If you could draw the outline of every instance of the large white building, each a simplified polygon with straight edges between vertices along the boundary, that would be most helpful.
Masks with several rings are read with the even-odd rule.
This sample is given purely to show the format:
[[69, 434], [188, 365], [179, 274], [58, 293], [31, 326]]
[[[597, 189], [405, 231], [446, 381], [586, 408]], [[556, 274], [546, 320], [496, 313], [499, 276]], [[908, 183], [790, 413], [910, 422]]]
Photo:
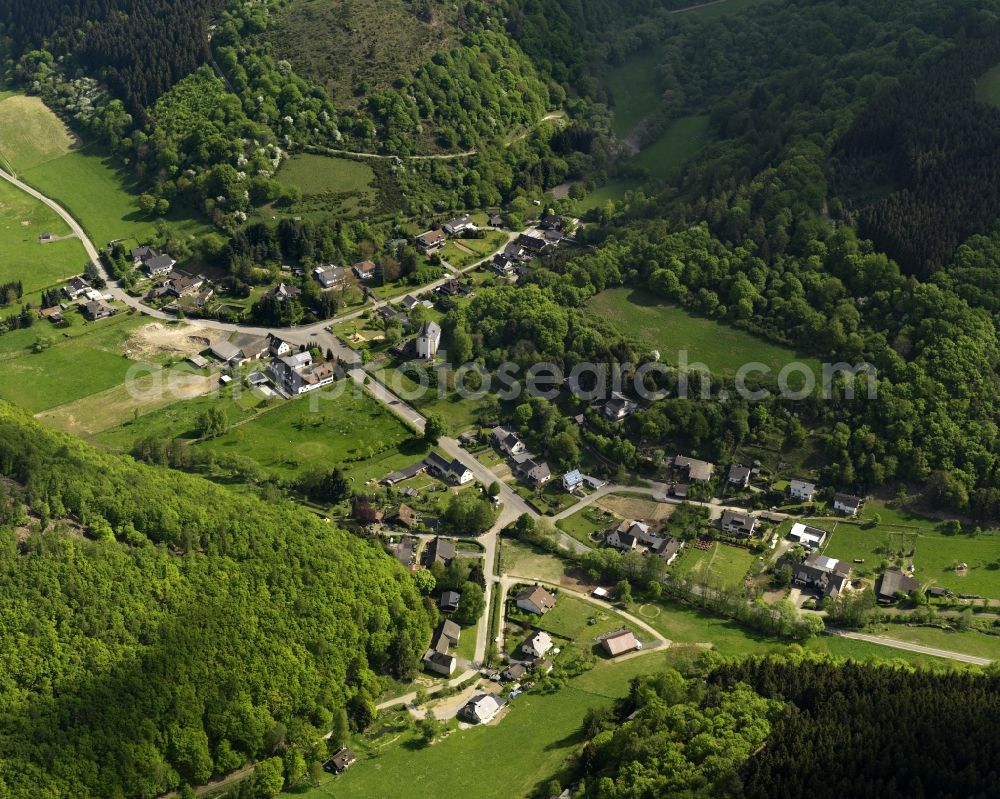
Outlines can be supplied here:
[[422, 327], [416, 341], [416, 350], [418, 357], [430, 360], [436, 357], [440, 345], [441, 333], [441, 329], [439, 325], [432, 321], [427, 321]]

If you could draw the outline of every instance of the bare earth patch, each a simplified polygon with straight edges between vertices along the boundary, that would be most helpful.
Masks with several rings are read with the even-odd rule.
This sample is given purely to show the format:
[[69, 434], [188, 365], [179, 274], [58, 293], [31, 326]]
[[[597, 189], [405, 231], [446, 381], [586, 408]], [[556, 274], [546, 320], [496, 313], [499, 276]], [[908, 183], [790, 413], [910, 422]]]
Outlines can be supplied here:
[[167, 325], [160, 323], [151, 323], [136, 329], [129, 338], [126, 347], [129, 357], [136, 360], [153, 359], [159, 356], [180, 356], [185, 358], [199, 353], [221, 337], [217, 331], [189, 325]]
[[607, 510], [624, 519], [630, 519], [660, 521], [667, 518], [673, 513], [675, 506], [634, 496], [625, 496], [612, 494], [595, 501], [598, 506]]

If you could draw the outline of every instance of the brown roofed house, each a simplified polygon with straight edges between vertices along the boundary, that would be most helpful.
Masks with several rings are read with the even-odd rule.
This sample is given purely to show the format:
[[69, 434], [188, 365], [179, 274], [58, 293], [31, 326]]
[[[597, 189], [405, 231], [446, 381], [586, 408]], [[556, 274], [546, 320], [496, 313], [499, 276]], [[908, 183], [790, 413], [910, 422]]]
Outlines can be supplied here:
[[626, 629], [607, 636], [602, 642], [603, 647], [611, 657], [616, 657], [629, 652], [641, 649], [641, 645], [632, 632]]
[[553, 608], [556, 603], [556, 597], [538, 585], [534, 585], [525, 588], [516, 595], [515, 599], [517, 607], [528, 612], [534, 613], [538, 615], [542, 615]]

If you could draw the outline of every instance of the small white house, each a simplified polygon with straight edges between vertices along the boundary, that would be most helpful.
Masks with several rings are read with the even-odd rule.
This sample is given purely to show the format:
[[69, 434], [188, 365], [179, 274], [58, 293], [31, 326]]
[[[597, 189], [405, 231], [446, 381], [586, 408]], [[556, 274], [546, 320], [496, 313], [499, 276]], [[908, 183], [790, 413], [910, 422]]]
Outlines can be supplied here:
[[812, 549], [821, 547], [826, 538], [826, 531], [800, 523], [794, 523], [788, 535], [789, 539], [800, 543]]
[[553, 643], [549, 635], [544, 631], [537, 631], [522, 644], [522, 651], [527, 655], [531, 657], [540, 658], [544, 657], [546, 653], [552, 649]]
[[862, 498], [850, 494], [837, 493], [834, 497], [833, 505], [835, 510], [849, 516], [856, 516], [863, 502]]
[[802, 480], [796, 479], [792, 479], [790, 483], [790, 495], [793, 500], [805, 502], [812, 502], [817, 489], [815, 484]]

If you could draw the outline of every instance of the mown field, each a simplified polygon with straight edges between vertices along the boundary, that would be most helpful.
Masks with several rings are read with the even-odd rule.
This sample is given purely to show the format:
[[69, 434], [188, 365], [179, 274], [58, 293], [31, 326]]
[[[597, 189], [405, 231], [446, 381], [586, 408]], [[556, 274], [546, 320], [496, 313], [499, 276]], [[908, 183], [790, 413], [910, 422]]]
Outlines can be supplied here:
[[663, 58], [662, 53], [657, 50], [648, 50], [634, 55], [622, 64], [609, 71], [604, 79], [613, 101], [614, 119], [612, 129], [616, 136], [623, 138], [648, 114], [657, 107], [660, 101], [656, 71]]
[[[1000, 599], [1000, 534], [992, 533], [975, 536], [966, 534], [946, 535], [925, 530], [920, 531], [883, 525], [873, 529], [840, 523], [829, 538], [823, 551], [827, 556], [850, 561], [862, 557], [866, 563], [855, 566], [860, 572], [871, 574], [877, 571], [883, 561], [905, 566], [912, 562], [915, 567], [914, 577], [922, 583], [951, 589], [956, 593], [970, 593]], [[964, 562], [968, 568], [962, 573], [957, 573], [955, 567]]]
[[67, 225], [49, 208], [7, 182], [0, 180], [0, 283], [18, 280], [22, 282], [26, 300], [38, 305], [40, 299], [36, 293], [82, 272], [87, 259], [82, 243], [74, 238], [41, 244], [38, 237], [47, 231], [57, 236], [69, 235], [70, 231]]
[[708, 129], [709, 117], [704, 115], [697, 115], [680, 118], [673, 122], [659, 139], [646, 147], [632, 159], [633, 163], [646, 169], [652, 176], [661, 178], [668, 176], [685, 162], [697, 154], [710, 138]]
[[320, 392], [283, 403], [219, 437], [195, 445], [218, 453], [237, 454], [253, 458], [266, 472], [285, 479], [297, 477], [317, 468], [330, 469], [340, 466], [353, 482], [354, 489], [360, 490], [368, 480], [376, 480], [425, 456], [428, 447], [413, 439], [413, 433], [395, 416], [366, 394], [356, 392], [353, 384], [346, 385], [337, 399], [319, 396]]
[[642, 289], [617, 288], [604, 291], [592, 298], [588, 306], [592, 312], [613, 323], [623, 333], [648, 347], [659, 351], [664, 362], [676, 365], [679, 351], [686, 350], [688, 363], [702, 362], [715, 374], [731, 374], [748, 362], [761, 362], [772, 370], [768, 376], [775, 379], [782, 366], [798, 360], [814, 369], [819, 382], [821, 365], [815, 359], [802, 357], [789, 348], [763, 340], [749, 333], [710, 319], [694, 316]]
[[[26, 109], [25, 113], [10, 113], [0, 123], [0, 150], [21, 179], [58, 202], [78, 220], [98, 248], [117, 238], [144, 242], [154, 233], [157, 220], [140, 212], [131, 177], [123, 173], [107, 153], [93, 145], [71, 148], [76, 139], [62, 121], [44, 105], [21, 95], [13, 95], [0, 102], [0, 116], [4, 105], [15, 102], [14, 110]], [[179, 237], [197, 237], [209, 231], [208, 223], [187, 217], [183, 209], [172, 209], [165, 219]]]
[[[137, 363], [124, 356], [125, 343], [132, 329], [143, 323], [141, 318], [122, 313], [113, 318], [91, 323], [81, 321], [68, 331], [50, 327], [47, 322], [38, 322], [31, 328], [0, 336], [0, 397], [35, 413], [66, 404], [122, 384], [130, 370]], [[34, 352], [34, 346], [41, 339], [48, 345], [41, 352]]]
[[683, 549], [671, 567], [675, 574], [682, 575], [699, 582], [737, 587], [741, 585], [755, 558], [748, 550], [715, 542], [710, 550], [700, 550], [689, 544]]
[[5, 92], [6, 96], [0, 95], [0, 166], [7, 164], [18, 170], [28, 169], [67, 154], [76, 145], [76, 138], [61, 120], [46, 107], [40, 98]]

